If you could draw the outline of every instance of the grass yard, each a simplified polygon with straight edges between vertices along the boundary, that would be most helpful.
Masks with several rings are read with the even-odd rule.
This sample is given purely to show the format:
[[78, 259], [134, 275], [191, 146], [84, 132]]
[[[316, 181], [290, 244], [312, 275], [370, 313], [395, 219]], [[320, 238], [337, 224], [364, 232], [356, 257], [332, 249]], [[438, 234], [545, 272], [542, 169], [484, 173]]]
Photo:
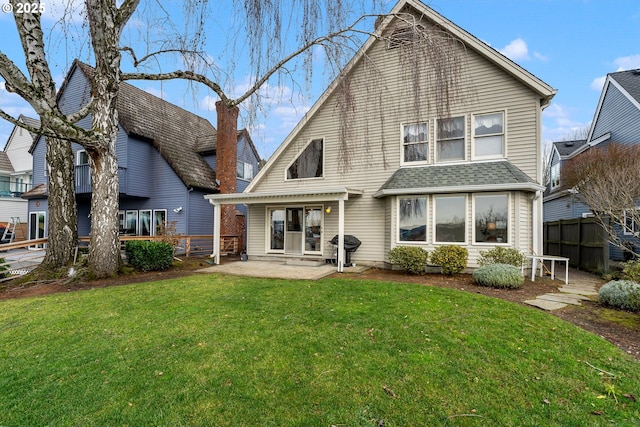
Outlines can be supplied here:
[[435, 426], [558, 426], [640, 426], [640, 364], [607, 341], [535, 309], [469, 293], [419, 285], [328, 278], [317, 282], [261, 279], [216, 275], [196, 275], [179, 279], [0, 302], [0, 426]]

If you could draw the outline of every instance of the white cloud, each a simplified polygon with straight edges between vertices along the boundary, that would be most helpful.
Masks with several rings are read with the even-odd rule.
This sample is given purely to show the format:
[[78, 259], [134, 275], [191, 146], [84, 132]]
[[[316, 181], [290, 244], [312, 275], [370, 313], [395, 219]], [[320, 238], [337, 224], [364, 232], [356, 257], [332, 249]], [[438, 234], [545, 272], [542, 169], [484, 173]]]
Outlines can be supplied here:
[[[640, 68], [640, 54], [626, 56], [613, 59], [613, 65], [617, 66], [616, 72], [630, 70]], [[599, 76], [593, 80], [590, 86], [592, 90], [599, 91], [603, 89], [604, 84], [606, 80], [606, 76]]]
[[606, 76], [602, 76], [595, 78], [590, 85], [591, 89], [596, 91], [601, 92], [604, 86], [604, 84], [606, 80]]
[[534, 52], [534, 58], [535, 58], [540, 61], [545, 63], [549, 61], [549, 57], [542, 54], [538, 52]]
[[530, 59], [526, 42], [522, 38], [517, 38], [509, 43], [508, 45], [498, 51], [514, 61], [519, 60], [528, 60]]
[[574, 111], [560, 104], [553, 103], [543, 111], [543, 141], [548, 142], [560, 141], [569, 136], [580, 134], [584, 129], [589, 127], [590, 123], [581, 122], [573, 119]]
[[628, 56], [616, 58], [613, 62], [619, 68], [615, 71], [622, 71], [640, 68], [640, 54], [637, 54]]

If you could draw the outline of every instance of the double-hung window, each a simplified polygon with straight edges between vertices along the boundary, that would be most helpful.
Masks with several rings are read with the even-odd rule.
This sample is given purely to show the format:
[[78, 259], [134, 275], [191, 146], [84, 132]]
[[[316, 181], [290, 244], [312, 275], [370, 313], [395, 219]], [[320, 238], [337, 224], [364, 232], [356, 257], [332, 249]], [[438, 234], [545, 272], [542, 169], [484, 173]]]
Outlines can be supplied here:
[[465, 159], [465, 116], [457, 117], [437, 120], [436, 160], [440, 162], [463, 160]]
[[402, 141], [403, 145], [402, 150], [403, 163], [424, 162], [428, 161], [429, 126], [427, 122], [419, 122], [421, 123], [405, 124], [402, 128]]
[[495, 113], [475, 115], [473, 119], [473, 150], [474, 158], [496, 158], [505, 156], [505, 139], [504, 112], [495, 112]]

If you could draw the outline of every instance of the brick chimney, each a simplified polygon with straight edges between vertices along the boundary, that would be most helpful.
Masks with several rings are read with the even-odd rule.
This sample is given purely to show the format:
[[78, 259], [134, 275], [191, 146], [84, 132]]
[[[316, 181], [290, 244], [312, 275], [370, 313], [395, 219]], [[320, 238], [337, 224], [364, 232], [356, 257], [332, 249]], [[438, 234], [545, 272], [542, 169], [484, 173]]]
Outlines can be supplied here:
[[[237, 106], [229, 107], [221, 101], [216, 102], [217, 122], [216, 168], [216, 178], [220, 181], [219, 188], [221, 194], [236, 193], [237, 165], [237, 124], [239, 109]], [[221, 205], [221, 221], [220, 225], [221, 237], [238, 237], [238, 232], [237, 227], [235, 205]]]

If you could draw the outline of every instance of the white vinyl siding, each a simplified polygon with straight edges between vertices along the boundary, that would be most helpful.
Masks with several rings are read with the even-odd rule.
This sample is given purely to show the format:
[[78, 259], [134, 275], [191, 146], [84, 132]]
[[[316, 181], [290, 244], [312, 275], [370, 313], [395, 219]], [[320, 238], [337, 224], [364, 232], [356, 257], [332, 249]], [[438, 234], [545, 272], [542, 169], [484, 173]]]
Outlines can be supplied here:
[[[363, 191], [363, 195], [345, 201], [345, 233], [355, 236], [363, 243], [352, 256], [354, 262], [378, 263], [385, 260], [386, 252], [398, 243], [398, 227], [397, 196], [378, 199], [372, 197], [398, 168], [414, 166], [403, 162], [402, 136], [404, 124], [429, 122], [430, 138], [428, 156], [431, 164], [438, 161], [435, 151], [435, 124], [437, 118], [433, 109], [433, 99], [419, 98], [423, 104], [413, 106], [412, 85], [407, 80], [406, 68], [398, 57], [399, 49], [387, 50], [383, 42], [375, 43], [365, 56], [372, 62], [362, 60], [352, 69], [353, 77], [350, 83], [353, 110], [349, 118], [348, 141], [344, 137], [339, 125], [341, 114], [346, 114], [337, 99], [338, 90], [324, 100], [322, 106], [298, 125], [287, 147], [273, 155], [266, 174], [253, 181], [253, 192], [291, 192], [347, 187]], [[540, 181], [540, 99], [532, 90], [471, 49], [464, 51], [464, 73], [459, 80], [470, 86], [469, 95], [464, 104], [450, 106], [450, 117], [465, 117], [465, 162], [472, 162], [472, 122], [474, 114], [504, 112], [505, 155], [509, 161], [533, 179]], [[322, 179], [286, 180], [287, 169], [311, 140], [321, 136], [324, 142], [324, 169]], [[249, 205], [249, 255], [265, 255], [266, 206], [262, 205]], [[523, 230], [531, 230], [531, 193], [525, 193], [513, 210]], [[486, 245], [474, 246], [471, 234], [471, 196], [468, 196], [467, 236], [470, 264], [477, 259], [478, 251], [487, 249]], [[333, 203], [331, 215], [324, 215], [325, 240], [329, 240], [338, 230], [337, 203]], [[529, 254], [532, 246], [531, 231], [523, 231], [519, 248]], [[383, 103], [371, 96], [373, 87], [384, 87]], [[427, 226], [427, 242], [433, 242], [432, 228]], [[325, 244], [323, 256], [328, 258], [328, 250]]]

